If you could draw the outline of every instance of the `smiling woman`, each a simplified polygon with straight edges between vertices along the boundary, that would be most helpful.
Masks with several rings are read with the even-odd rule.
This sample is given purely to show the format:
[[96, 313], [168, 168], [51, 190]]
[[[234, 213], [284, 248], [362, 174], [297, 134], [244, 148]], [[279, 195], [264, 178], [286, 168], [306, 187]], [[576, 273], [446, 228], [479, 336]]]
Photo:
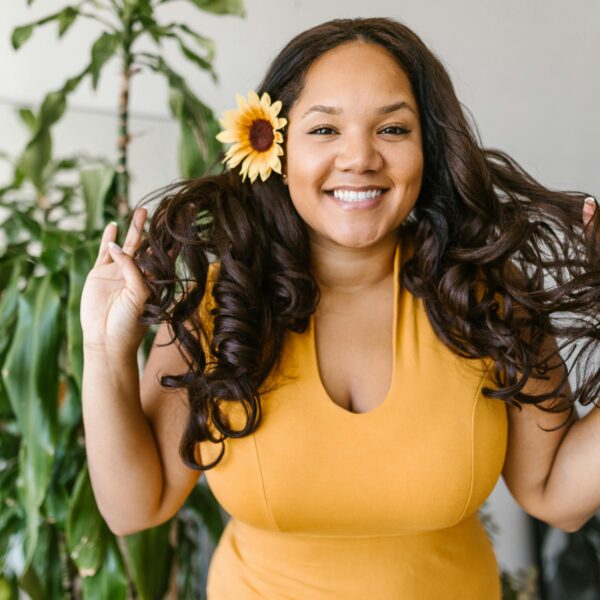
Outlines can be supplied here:
[[[233, 144], [225, 156], [230, 168], [223, 173], [169, 186], [133, 258], [147, 276], [150, 293], [140, 323], [166, 322], [188, 369], [182, 374], [160, 372], [163, 350], [153, 349], [142, 383], [144, 406], [163, 406], [162, 412], [146, 409], [163, 454], [179, 442], [180, 465], [171, 451], [163, 462], [163, 501], [147, 526], [162, 522], [176, 511], [203, 470], [217, 499], [232, 516], [214, 554], [209, 575], [208, 600], [251, 598], [338, 599], [500, 599], [498, 565], [477, 513], [502, 472], [516, 500], [530, 513], [566, 530], [579, 526], [600, 504], [600, 483], [582, 469], [600, 449], [589, 442], [595, 422], [588, 418], [573, 424], [574, 402], [590, 403], [599, 393], [600, 373], [584, 373], [597, 342], [600, 278], [598, 220], [592, 220], [593, 235], [584, 236], [581, 211], [586, 193], [553, 191], [537, 182], [503, 151], [480, 148], [442, 63], [409, 28], [391, 18], [336, 19], [299, 34], [278, 53], [259, 87], [223, 118], [219, 140]], [[556, 339], [579, 344], [582, 383], [572, 392]], [[189, 401], [185, 409], [159, 402], [158, 374], [163, 388], [181, 388]], [[561, 327], [550, 318], [565, 311], [584, 318]], [[192, 276], [189, 288], [178, 277], [178, 259]], [[547, 274], [557, 279], [554, 289], [543, 289]]]

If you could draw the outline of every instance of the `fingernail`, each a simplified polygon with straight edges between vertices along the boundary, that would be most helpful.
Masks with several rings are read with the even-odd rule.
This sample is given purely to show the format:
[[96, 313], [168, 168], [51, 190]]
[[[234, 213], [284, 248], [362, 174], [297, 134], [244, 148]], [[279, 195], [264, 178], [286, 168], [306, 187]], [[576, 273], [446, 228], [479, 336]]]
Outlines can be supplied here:
[[114, 250], [118, 252], [123, 252], [123, 251], [119, 245], [112, 241], [110, 241], [106, 244], [108, 244], [109, 248]]
[[110, 223], [109, 221], [109, 225], [113, 225], [117, 226], [117, 223], [115, 221], [111, 221]]
[[585, 204], [586, 204], [589, 206], [595, 207], [595, 201], [593, 197], [587, 197], [585, 200]]

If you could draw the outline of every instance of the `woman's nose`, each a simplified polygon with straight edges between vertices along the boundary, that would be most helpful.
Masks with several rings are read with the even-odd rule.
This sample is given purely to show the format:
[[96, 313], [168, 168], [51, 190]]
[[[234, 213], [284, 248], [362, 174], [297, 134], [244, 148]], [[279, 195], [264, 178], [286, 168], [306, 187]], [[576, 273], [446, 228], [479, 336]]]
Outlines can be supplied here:
[[375, 141], [369, 135], [357, 133], [358, 134], [346, 134], [338, 153], [336, 157], [336, 168], [342, 171], [348, 170], [360, 172], [370, 170], [378, 170], [382, 165], [383, 159], [376, 145]]

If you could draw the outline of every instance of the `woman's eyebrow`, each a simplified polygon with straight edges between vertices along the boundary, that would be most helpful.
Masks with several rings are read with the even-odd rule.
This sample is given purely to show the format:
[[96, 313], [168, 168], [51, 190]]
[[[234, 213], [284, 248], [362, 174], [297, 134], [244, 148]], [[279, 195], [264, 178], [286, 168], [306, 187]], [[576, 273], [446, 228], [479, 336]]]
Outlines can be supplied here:
[[[376, 114], [388, 114], [401, 109], [407, 109], [416, 114], [413, 108], [405, 101], [401, 101], [379, 107], [375, 110]], [[303, 114], [301, 118], [305, 117], [312, 112], [322, 112], [328, 114], [338, 115], [343, 112], [341, 108], [317, 104], [311, 107]]]

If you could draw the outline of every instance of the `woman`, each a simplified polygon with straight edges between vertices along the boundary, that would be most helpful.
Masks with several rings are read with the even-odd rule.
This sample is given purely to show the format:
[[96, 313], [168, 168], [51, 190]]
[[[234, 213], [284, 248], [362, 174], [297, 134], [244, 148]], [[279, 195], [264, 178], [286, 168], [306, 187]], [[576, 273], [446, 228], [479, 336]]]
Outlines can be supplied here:
[[[209, 600], [252, 598], [499, 599], [498, 566], [476, 512], [502, 475], [518, 503], [529, 513], [569, 532], [581, 526], [600, 506], [599, 458], [597, 412], [577, 421], [575, 402], [589, 403], [598, 392], [599, 376], [594, 372], [573, 392], [556, 342], [559, 332], [571, 341], [597, 338], [594, 324], [576, 320], [559, 329], [548, 317], [563, 310], [590, 317], [599, 314], [597, 237], [582, 235], [583, 194], [547, 190], [501, 151], [479, 148], [442, 64], [413, 32], [393, 19], [334, 19], [295, 37], [275, 58], [258, 91], [224, 116], [219, 140], [234, 143], [225, 156], [229, 171], [171, 187], [150, 221], [148, 236], [142, 237], [146, 208], [136, 210], [122, 250], [113, 246], [115, 226], [106, 226], [96, 264], [86, 280], [81, 309], [85, 343], [84, 416], [90, 473], [99, 508], [114, 533], [126, 534], [163, 523], [177, 512], [203, 472], [221, 505], [232, 515], [212, 560], [208, 583]], [[139, 386], [136, 352], [151, 323], [161, 323]], [[558, 286], [544, 290], [545, 272], [557, 277]], [[545, 261], [541, 251], [548, 250], [557, 262]]]

